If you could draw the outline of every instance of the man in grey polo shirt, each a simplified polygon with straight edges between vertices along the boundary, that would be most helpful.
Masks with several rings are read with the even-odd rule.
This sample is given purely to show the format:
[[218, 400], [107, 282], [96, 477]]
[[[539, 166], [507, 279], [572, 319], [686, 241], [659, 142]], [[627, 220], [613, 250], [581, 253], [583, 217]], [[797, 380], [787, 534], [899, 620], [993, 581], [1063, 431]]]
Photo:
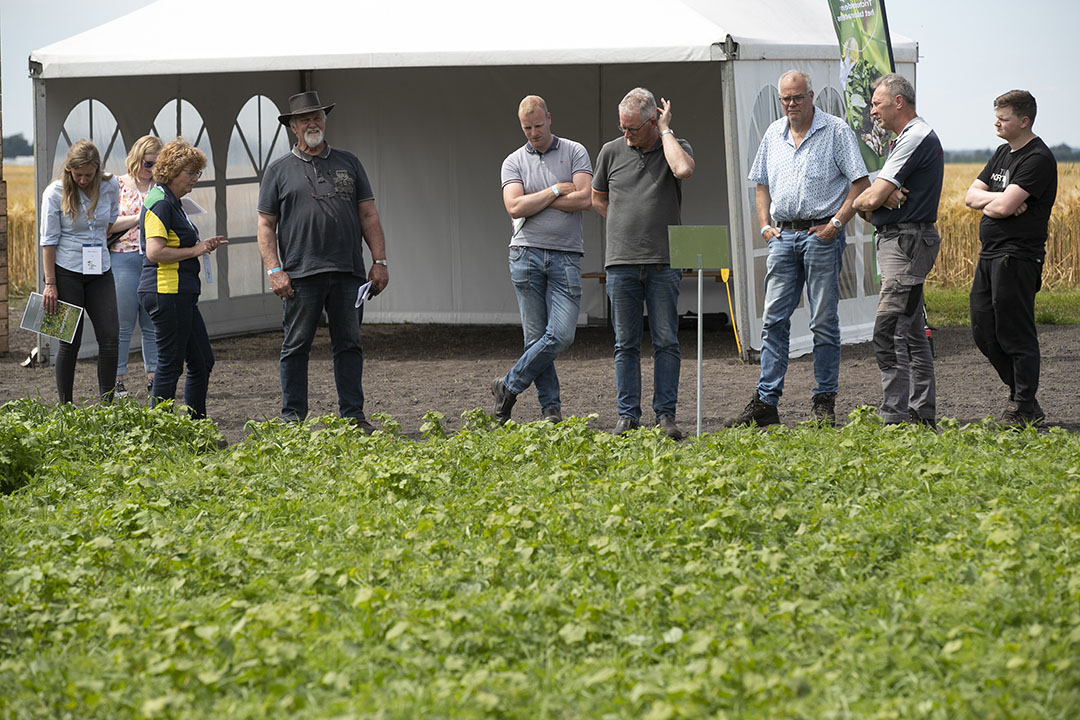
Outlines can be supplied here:
[[554, 364], [556, 357], [573, 342], [579, 310], [581, 291], [580, 263], [583, 252], [582, 211], [591, 207], [590, 188], [592, 169], [586, 149], [579, 143], [552, 135], [550, 114], [542, 97], [529, 95], [519, 103], [518, 118], [527, 143], [506, 157], [501, 168], [503, 201], [512, 223], [509, 257], [510, 274], [517, 297], [524, 334], [524, 353], [506, 375], [495, 380], [492, 389], [495, 399], [494, 415], [501, 424], [508, 421], [517, 396], [531, 384], [535, 384], [543, 418], [554, 423], [562, 420], [559, 384]]
[[[361, 431], [369, 434], [375, 430], [365, 418], [362, 383], [363, 359], [361, 340], [362, 307], [356, 308], [358, 293], [365, 280], [371, 281], [370, 295], [378, 295], [388, 284], [385, 238], [370, 183], [359, 159], [350, 152], [329, 145], [325, 139], [326, 117], [335, 104], [323, 105], [314, 90], [293, 95], [289, 100], [290, 112], [280, 115], [279, 122], [292, 130], [298, 140], [290, 153], [272, 162], [263, 177], [259, 192], [257, 241], [272, 291], [282, 299], [284, 335], [279, 366], [282, 391], [281, 417], [287, 421], [302, 421], [308, 414], [308, 369], [310, 350], [323, 310], [327, 313], [340, 415], [354, 420]], [[373, 265], [366, 274], [362, 242], [368, 245]]]
[[654, 381], [653, 406], [658, 424], [670, 438], [680, 439], [684, 436], [675, 421], [681, 359], [678, 341], [678, 299], [681, 270], [670, 267], [667, 226], [681, 224], [681, 181], [692, 176], [695, 166], [691, 146], [671, 131], [671, 103], [662, 97], [663, 112], [659, 112], [652, 92], [640, 87], [630, 91], [619, 104], [619, 128], [623, 136], [605, 144], [599, 153], [593, 185], [592, 205], [606, 220], [606, 287], [611, 304], [612, 321], [616, 336], [615, 363], [618, 420], [614, 432], [619, 435], [640, 426], [641, 411], [640, 347], [643, 330], [643, 302], [647, 307], [654, 354]]

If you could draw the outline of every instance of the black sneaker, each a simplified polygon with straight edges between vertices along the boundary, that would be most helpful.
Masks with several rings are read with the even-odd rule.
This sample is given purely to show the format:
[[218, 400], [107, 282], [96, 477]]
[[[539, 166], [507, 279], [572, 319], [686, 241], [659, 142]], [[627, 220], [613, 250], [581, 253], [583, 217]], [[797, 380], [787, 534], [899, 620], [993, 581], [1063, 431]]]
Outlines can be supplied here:
[[745, 425], [755, 425], [762, 427], [779, 424], [777, 407], [761, 400], [755, 391], [754, 396], [740, 415], [727, 423], [725, 427], [735, 427]]
[[836, 393], [822, 393], [813, 395], [811, 415], [813, 421], [832, 427], [836, 425], [835, 404]]
[[550, 422], [553, 424], [557, 424], [563, 421], [563, 417], [561, 413], [561, 409], [557, 407], [550, 407], [542, 410], [542, 418], [546, 421]]
[[113, 391], [113, 397], [116, 399], [124, 399], [129, 397], [129, 393], [125, 386], [123, 381], [116, 381]]
[[505, 385], [502, 378], [496, 378], [493, 382], [492, 387], [492, 391], [495, 401], [493, 415], [500, 425], [504, 424], [511, 419], [512, 409], [516, 401], [516, 396]]
[[638, 429], [640, 425], [639, 421], [629, 416], [624, 416], [620, 415], [616, 425], [612, 432], [616, 435], [623, 435], [632, 430]]

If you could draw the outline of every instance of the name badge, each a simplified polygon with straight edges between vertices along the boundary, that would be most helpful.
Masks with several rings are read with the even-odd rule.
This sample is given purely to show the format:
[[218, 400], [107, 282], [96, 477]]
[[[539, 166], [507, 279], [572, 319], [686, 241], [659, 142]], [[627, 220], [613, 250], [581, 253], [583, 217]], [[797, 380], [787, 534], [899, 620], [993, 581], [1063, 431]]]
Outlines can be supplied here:
[[85, 275], [99, 275], [103, 273], [103, 247], [99, 245], [83, 245], [82, 250], [83, 254], [82, 273]]

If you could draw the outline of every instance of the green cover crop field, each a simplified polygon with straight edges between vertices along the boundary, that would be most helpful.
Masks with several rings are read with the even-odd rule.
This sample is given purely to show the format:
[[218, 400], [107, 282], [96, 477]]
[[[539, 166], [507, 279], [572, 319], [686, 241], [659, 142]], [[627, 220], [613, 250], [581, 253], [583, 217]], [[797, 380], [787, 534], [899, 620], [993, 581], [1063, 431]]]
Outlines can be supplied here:
[[589, 429], [583, 419], [495, 428], [480, 410], [469, 415], [460, 434], [444, 438], [439, 416], [430, 413], [422, 443], [383, 430], [368, 438], [329, 417], [316, 426], [252, 425], [248, 440], [219, 451], [215, 426], [137, 407], [54, 408], [19, 400], [0, 409], [0, 592], [0, 718], [815, 718], [1075, 718], [1080, 707], [1080, 439], [1065, 432], [1010, 431], [943, 421], [941, 435], [913, 426], [883, 427], [871, 408], [858, 408], [842, 429], [730, 430], [675, 444], [650, 428], [620, 438]]

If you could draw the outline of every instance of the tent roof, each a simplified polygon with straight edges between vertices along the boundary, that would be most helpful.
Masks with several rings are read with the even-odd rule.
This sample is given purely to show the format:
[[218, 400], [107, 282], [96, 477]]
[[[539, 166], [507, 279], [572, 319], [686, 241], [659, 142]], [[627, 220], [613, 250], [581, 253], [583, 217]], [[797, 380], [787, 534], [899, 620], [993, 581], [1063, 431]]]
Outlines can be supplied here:
[[[739, 46], [738, 59], [839, 59], [839, 51], [825, 0], [670, 0], [662, 5], [652, 0], [575, 0], [567, 11], [537, 10], [535, 5], [497, 0], [464, 0], [458, 3], [399, 0], [326, 0], [307, 6], [321, 15], [313, 21], [297, 19], [298, 3], [281, 0], [183, 0], [160, 0], [120, 18], [30, 53], [32, 73], [43, 78], [60, 78], [392, 67], [529, 65], [719, 61], [729, 59], [722, 48], [729, 35]], [[914, 62], [917, 49], [912, 40], [892, 36], [897, 61]], [[153, 42], [135, 40], [154, 34]]]

